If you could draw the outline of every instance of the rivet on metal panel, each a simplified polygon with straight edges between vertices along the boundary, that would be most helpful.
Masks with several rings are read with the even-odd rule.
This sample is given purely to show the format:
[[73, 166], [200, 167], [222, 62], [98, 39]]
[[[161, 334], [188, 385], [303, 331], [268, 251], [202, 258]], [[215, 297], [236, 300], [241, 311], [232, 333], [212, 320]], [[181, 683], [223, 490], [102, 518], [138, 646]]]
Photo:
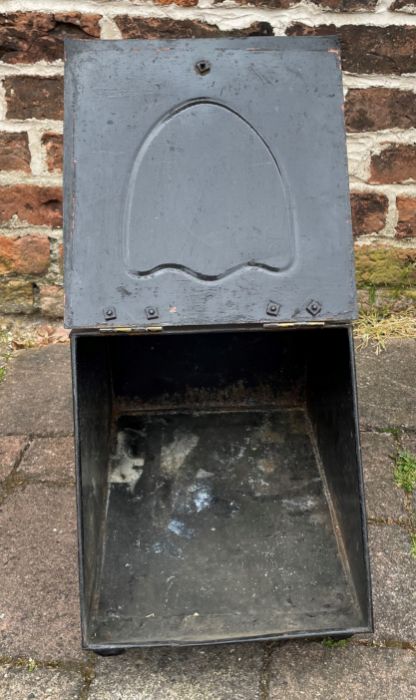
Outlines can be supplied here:
[[277, 303], [273, 301], [269, 301], [266, 308], [266, 312], [267, 314], [272, 316], [276, 316], [279, 314], [280, 308], [280, 304]]
[[106, 307], [103, 311], [104, 316], [105, 320], [110, 320], [114, 319], [118, 316], [117, 315], [115, 307], [111, 306], [110, 307]]
[[145, 308], [145, 312], [147, 319], [155, 319], [159, 317], [159, 313], [157, 308], [155, 307], [149, 306]]
[[313, 300], [311, 300], [306, 307], [306, 310], [310, 315], [315, 316], [321, 311], [322, 307], [321, 303], [317, 301]]
[[205, 60], [200, 60], [195, 64], [195, 68], [197, 72], [201, 75], [204, 75], [210, 72], [211, 68], [209, 61]]

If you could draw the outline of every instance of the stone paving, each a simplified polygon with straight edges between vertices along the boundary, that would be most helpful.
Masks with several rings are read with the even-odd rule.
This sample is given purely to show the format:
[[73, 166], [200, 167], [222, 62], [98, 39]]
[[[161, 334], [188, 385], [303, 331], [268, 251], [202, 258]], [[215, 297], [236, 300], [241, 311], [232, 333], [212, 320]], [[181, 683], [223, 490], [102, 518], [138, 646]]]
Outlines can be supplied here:
[[5, 377], [0, 388], [0, 700], [232, 700], [362, 699], [416, 700], [416, 562], [410, 551], [414, 500], [394, 485], [392, 458], [402, 447], [416, 452], [416, 341], [391, 341], [378, 357], [371, 348], [358, 352], [358, 364], [363, 453], [367, 498], [376, 633], [337, 646], [309, 640], [304, 642], [229, 645], [186, 649], [159, 649], [130, 652], [118, 657], [102, 658], [80, 650], [71, 397], [69, 351], [66, 345], [14, 352]]

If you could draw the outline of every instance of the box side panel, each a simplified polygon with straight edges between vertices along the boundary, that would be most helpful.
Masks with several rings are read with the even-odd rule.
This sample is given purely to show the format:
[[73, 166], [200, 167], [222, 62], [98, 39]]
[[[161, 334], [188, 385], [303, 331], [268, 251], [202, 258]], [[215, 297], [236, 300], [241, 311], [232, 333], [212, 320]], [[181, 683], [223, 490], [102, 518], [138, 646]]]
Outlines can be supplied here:
[[371, 590], [367, 541], [366, 519], [359, 434], [353, 340], [351, 328], [346, 327], [315, 334], [311, 339], [307, 385], [308, 406], [316, 438], [317, 445], [333, 507], [334, 522], [340, 529], [341, 546], [345, 549], [345, 561], [353, 581], [363, 617], [363, 627], [372, 628]]
[[91, 623], [95, 602], [95, 589], [101, 563], [102, 531], [105, 515], [107, 492], [108, 451], [110, 439], [112, 402], [111, 389], [111, 380], [107, 358], [107, 344], [104, 338], [72, 336], [75, 419], [75, 431], [77, 470], [78, 516], [80, 559], [81, 606], [83, 638], [84, 644], [91, 640]]

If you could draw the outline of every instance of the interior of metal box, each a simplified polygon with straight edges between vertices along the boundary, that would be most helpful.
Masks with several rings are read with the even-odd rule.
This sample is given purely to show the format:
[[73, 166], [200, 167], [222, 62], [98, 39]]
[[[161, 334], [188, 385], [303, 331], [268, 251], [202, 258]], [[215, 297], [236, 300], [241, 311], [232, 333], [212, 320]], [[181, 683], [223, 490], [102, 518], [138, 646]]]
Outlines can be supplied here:
[[294, 331], [202, 333], [160, 336], [75, 337], [74, 367], [80, 450], [85, 636], [91, 646], [160, 643], [184, 643], [360, 629], [367, 624], [368, 610], [361, 512], [361, 491], [349, 328]]

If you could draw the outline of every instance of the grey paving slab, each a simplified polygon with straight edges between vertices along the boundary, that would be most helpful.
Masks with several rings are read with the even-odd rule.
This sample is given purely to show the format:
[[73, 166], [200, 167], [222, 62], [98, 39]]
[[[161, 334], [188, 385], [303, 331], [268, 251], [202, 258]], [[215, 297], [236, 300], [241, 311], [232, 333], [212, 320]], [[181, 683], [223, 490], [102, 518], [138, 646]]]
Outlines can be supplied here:
[[23, 458], [19, 466], [19, 472], [39, 480], [49, 480], [66, 481], [75, 479], [74, 453], [74, 441], [72, 436], [60, 438], [35, 438], [30, 445]]
[[78, 700], [82, 687], [82, 678], [80, 674], [74, 671], [64, 671], [59, 669], [45, 668], [36, 668], [30, 672], [27, 668], [16, 668], [6, 665], [0, 667], [0, 697], [4, 700]]
[[393, 426], [411, 428], [416, 428], [416, 340], [391, 340], [386, 343], [386, 349], [377, 356], [373, 348], [369, 347], [357, 352], [357, 366], [361, 425], [366, 426], [384, 428]]
[[0, 509], [0, 641], [0, 655], [31, 657], [37, 659], [81, 659], [85, 657], [80, 649], [77, 563], [75, 529], [75, 497], [73, 488], [33, 484], [9, 494]]
[[416, 656], [414, 652], [406, 650], [366, 647], [350, 644], [345, 647], [329, 649], [318, 643], [288, 643], [276, 649], [273, 654], [272, 659], [270, 689], [270, 700], [324, 700], [414, 700], [416, 696]]
[[397, 445], [393, 437], [389, 434], [371, 433], [361, 433], [361, 440], [367, 512], [370, 518], [386, 518], [394, 520], [403, 520], [407, 518], [403, 492], [394, 484], [394, 463], [392, 458], [397, 453]]
[[260, 700], [260, 677], [263, 655], [263, 644], [255, 644], [166, 650], [156, 649], [128, 653], [119, 657], [99, 660], [96, 669], [96, 677], [91, 686], [89, 700], [220, 700]]
[[22, 453], [27, 442], [27, 438], [20, 436], [0, 436], [0, 481], [9, 475]]
[[60, 435], [71, 434], [73, 430], [69, 345], [52, 345], [41, 348], [15, 352], [9, 362], [5, 380], [0, 385], [0, 435]]
[[397, 640], [407, 642], [416, 642], [416, 563], [410, 552], [410, 539], [408, 533], [398, 526], [388, 526], [370, 525], [369, 530], [370, 557], [373, 588], [373, 597], [375, 624], [374, 639], [379, 640]]

